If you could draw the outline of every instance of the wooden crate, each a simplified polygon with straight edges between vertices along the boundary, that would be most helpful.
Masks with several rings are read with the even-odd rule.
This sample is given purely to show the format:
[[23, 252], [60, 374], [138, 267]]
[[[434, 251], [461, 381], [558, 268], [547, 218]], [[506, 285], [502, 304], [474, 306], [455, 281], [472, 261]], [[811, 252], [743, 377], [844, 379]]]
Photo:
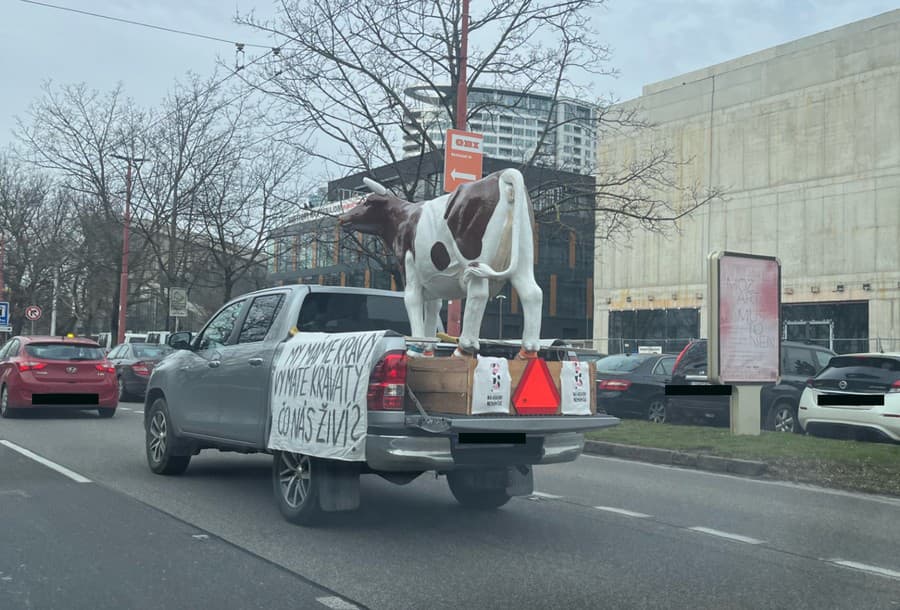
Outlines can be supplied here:
[[[468, 415], [472, 413], [472, 387], [476, 363], [475, 359], [452, 358], [409, 358], [407, 368], [407, 384], [419, 400], [426, 412], [433, 414], [443, 413], [447, 414]], [[509, 360], [509, 369], [511, 380], [511, 392], [513, 396], [529, 362], [521, 360]], [[546, 363], [558, 391], [560, 390], [560, 379], [561, 363], [551, 361]], [[593, 367], [588, 366], [589, 374], [589, 386], [593, 399], [596, 393], [594, 373]], [[590, 406], [592, 414], [596, 412], [595, 402], [592, 398]], [[517, 415], [514, 407], [510, 404], [509, 415]], [[414, 406], [408, 404], [407, 409], [415, 410]]]

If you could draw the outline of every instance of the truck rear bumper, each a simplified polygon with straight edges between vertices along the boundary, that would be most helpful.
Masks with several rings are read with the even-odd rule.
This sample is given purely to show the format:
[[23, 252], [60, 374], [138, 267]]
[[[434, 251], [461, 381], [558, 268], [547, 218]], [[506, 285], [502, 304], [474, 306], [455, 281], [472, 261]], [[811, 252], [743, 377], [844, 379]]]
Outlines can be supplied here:
[[[537, 436], [530, 439], [529, 446], [485, 446], [468, 449], [454, 447], [453, 438], [446, 436], [419, 436], [376, 434], [368, 434], [366, 440], [366, 461], [370, 468], [381, 471], [406, 472], [435, 470], [448, 471], [464, 466], [503, 466], [521, 464], [548, 464], [574, 461], [583, 452], [584, 436], [580, 432], [564, 432]], [[534, 447], [534, 441], [543, 440], [541, 446]]]

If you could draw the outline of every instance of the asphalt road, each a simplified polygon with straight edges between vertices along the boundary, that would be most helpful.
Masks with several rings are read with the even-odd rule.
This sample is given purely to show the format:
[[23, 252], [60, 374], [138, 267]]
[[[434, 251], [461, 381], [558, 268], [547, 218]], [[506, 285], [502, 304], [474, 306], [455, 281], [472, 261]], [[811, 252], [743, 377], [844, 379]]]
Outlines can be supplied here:
[[269, 457], [206, 452], [195, 458], [183, 477], [160, 477], [148, 471], [143, 452], [142, 405], [128, 404], [110, 421], [91, 414], [54, 414], [0, 421], [0, 438], [63, 466], [91, 481], [80, 484], [0, 444], [0, 607], [64, 608], [127, 607], [411, 608], [900, 608], [900, 501], [589, 456], [574, 463], [536, 470], [536, 497], [515, 499], [498, 512], [467, 512], [456, 505], [444, 481], [426, 475], [401, 488], [375, 477], [363, 477], [362, 507], [311, 530], [283, 522], [272, 499]]

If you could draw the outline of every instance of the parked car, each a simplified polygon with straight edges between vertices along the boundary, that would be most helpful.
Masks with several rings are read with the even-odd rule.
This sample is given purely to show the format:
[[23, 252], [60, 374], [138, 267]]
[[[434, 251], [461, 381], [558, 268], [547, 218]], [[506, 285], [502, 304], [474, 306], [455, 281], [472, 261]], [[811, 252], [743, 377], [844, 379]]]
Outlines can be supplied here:
[[80, 409], [96, 409], [101, 417], [113, 417], [118, 403], [115, 369], [106, 359], [100, 345], [91, 339], [32, 336], [18, 336], [8, 340], [0, 350], [0, 416], [10, 417], [20, 410], [43, 407], [62, 407]]
[[857, 438], [875, 436], [900, 442], [900, 354], [869, 354], [839, 355], [832, 358], [825, 369], [808, 382], [802, 394], [799, 405], [799, 422], [801, 427], [811, 435], [839, 428], [849, 431]]
[[[797, 407], [807, 380], [821, 371], [835, 354], [832, 350], [819, 346], [795, 342], [781, 342], [781, 381], [776, 384], [767, 384], [763, 386], [760, 399], [761, 410], [760, 414], [761, 424], [764, 429], [783, 432], [801, 432], [797, 417]], [[719, 395], [697, 395], [667, 396], [667, 403], [670, 419], [681, 418], [692, 420], [700, 419], [728, 426], [730, 418], [730, 397]], [[673, 369], [671, 384], [709, 385], [707, 363], [707, 339], [699, 339], [690, 342], [679, 355]]]
[[602, 410], [611, 415], [620, 416], [637, 416], [660, 424], [667, 420], [665, 385], [670, 381], [672, 371], [676, 358], [675, 354], [619, 354], [608, 356], [596, 361], [597, 407], [598, 412]]
[[157, 363], [174, 350], [170, 346], [141, 343], [124, 343], [115, 347], [107, 357], [115, 368], [118, 390], [118, 401], [126, 401], [133, 397], [138, 398], [144, 398], [148, 381], [153, 370]]

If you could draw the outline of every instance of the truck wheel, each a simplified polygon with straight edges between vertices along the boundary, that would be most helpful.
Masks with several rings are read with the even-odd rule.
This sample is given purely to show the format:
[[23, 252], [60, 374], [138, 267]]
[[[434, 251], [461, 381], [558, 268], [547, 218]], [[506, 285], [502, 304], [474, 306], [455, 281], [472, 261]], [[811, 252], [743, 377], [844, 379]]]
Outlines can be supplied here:
[[174, 434], [174, 427], [172, 426], [165, 399], [158, 398], [151, 404], [146, 427], [145, 446], [148, 464], [153, 473], [165, 475], [180, 475], [186, 470], [192, 455], [175, 455], [178, 439]]
[[300, 525], [313, 525], [323, 517], [319, 499], [319, 488], [323, 474], [318, 460], [310, 456], [277, 450], [274, 454], [272, 476], [274, 493], [280, 512], [287, 521]]
[[483, 510], [496, 509], [506, 504], [512, 497], [506, 492], [506, 486], [500, 487], [490, 487], [476, 486], [470, 473], [463, 471], [452, 471], [447, 474], [447, 480], [451, 492], [459, 504], [467, 508]]

